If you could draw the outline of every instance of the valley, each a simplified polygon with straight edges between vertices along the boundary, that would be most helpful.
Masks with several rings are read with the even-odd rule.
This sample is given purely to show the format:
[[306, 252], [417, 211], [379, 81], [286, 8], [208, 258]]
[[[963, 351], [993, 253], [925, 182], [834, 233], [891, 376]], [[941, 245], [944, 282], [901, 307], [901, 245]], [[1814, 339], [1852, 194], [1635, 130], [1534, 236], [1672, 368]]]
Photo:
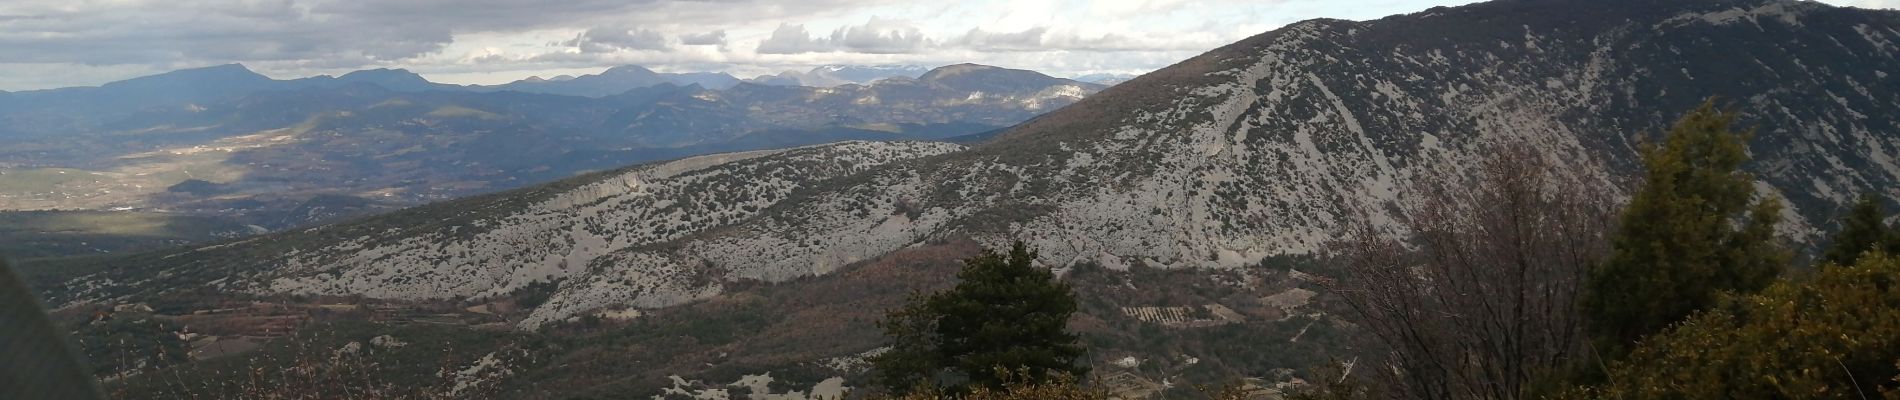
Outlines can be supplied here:
[[[91, 88], [19, 93], [0, 103], [0, 119], [67, 115], [55, 125], [0, 133], [0, 212], [38, 210], [128, 211], [230, 219], [276, 231], [523, 186], [619, 166], [712, 153], [780, 148], [845, 140], [942, 140], [991, 131], [1073, 102], [1102, 87], [1019, 70], [964, 65], [863, 84], [847, 81], [828, 87], [774, 86], [736, 82], [714, 91], [692, 82], [682, 86], [644, 68], [628, 67], [566, 81], [592, 88], [626, 88], [614, 93], [547, 94], [541, 83], [480, 88], [432, 84], [404, 71], [371, 71], [335, 78], [271, 81], [236, 65], [184, 71]], [[137, 86], [173, 87], [247, 81], [258, 87], [198, 98], [161, 96], [117, 106], [99, 104], [62, 109], [32, 99], [131, 97]]]

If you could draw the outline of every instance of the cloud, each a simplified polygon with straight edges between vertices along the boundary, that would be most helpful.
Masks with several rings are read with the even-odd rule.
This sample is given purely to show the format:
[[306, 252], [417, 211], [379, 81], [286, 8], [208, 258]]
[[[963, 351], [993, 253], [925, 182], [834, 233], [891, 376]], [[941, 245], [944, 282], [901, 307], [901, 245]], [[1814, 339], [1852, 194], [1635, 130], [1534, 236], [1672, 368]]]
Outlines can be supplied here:
[[864, 25], [844, 27], [834, 31], [830, 39], [833, 44], [845, 50], [864, 53], [881, 54], [895, 54], [919, 52], [935, 44], [917, 28], [901, 22], [873, 17]]
[[178, 4], [160, 3], [131, 3], [96, 9], [97, 3], [76, 3], [71, 9], [29, 10], [0, 26], [0, 56], [0, 63], [50, 63], [63, 62], [92, 65], [189, 62], [193, 61], [300, 60], [361, 64], [403, 59], [438, 51], [453, 39], [449, 27], [407, 23], [381, 24], [353, 16], [325, 14], [284, 1], [227, 2], [219, 1], [182, 1]]
[[623, 50], [665, 50], [671, 48], [665, 35], [658, 32], [645, 29], [595, 27], [578, 34], [574, 39], [558, 43], [563, 46], [579, 48], [583, 53], [608, 53]]
[[1184, 0], [1115, 0], [1113, 1], [1095, 1], [1090, 3], [1090, 8], [1097, 13], [1114, 16], [1129, 16], [1163, 14], [1183, 8], [1191, 2]]
[[986, 31], [980, 28], [973, 28], [960, 38], [953, 41], [954, 44], [982, 51], [1037, 51], [1046, 49], [1043, 45], [1043, 36], [1049, 29], [1045, 27], [1037, 27], [1014, 33], [1000, 33]]
[[1872, 9], [1900, 9], [1900, 0], [1846, 0], [1839, 5], [1849, 6]]
[[1178, 41], [1174, 42], [1145, 40], [1119, 34], [1110, 33], [1099, 36], [1087, 37], [1076, 35], [1054, 35], [1045, 38], [1044, 45], [1053, 48], [1072, 51], [1112, 52], [1123, 51], [1177, 50], [1195, 48], [1209, 48], [1219, 44], [1211, 43], [1199, 43], [1192, 41]]
[[680, 35], [681, 44], [695, 46], [714, 45], [723, 46], [727, 44], [727, 35], [725, 30], [717, 30], [711, 32]]
[[0, 50], [0, 64], [8, 64], [153, 65], [169, 67], [236, 62], [339, 66], [389, 65], [440, 53], [466, 35], [487, 33], [516, 34], [545, 30], [566, 30], [588, 27], [644, 27], [646, 31], [592, 31], [584, 37], [571, 37], [577, 45], [590, 44], [591, 50], [655, 48], [651, 34], [681, 27], [723, 26], [740, 21], [792, 19], [859, 7], [870, 0], [804, 0], [788, 3], [771, 0], [568, 0], [553, 2], [534, 0], [415, 0], [391, 1], [329, 0], [116, 0], [112, 1], [8, 0], [0, 3]]
[[781, 24], [769, 37], [761, 41], [756, 51], [762, 54], [793, 54], [832, 51], [831, 47], [825, 40], [811, 37], [803, 25], [797, 25]]
[[899, 21], [879, 18], [874, 16], [865, 24], [841, 27], [825, 37], [814, 37], [801, 25], [782, 24], [760, 43], [756, 50], [760, 54], [790, 54], [836, 52], [879, 54], [906, 54], [922, 52], [937, 44], [918, 28]]
[[[828, 64], [894, 64], [939, 65], [967, 62], [1031, 69], [1055, 74], [1147, 71], [1297, 20], [1318, 17], [1365, 19], [1476, 0], [1400, 0], [1361, 2], [1315, 0], [969, 0], [950, 2], [895, 2], [876, 0], [407, 0], [3, 0], [0, 11], [0, 89], [14, 90], [97, 84], [165, 70], [239, 62], [268, 75], [285, 78], [377, 67], [409, 68], [431, 78], [448, 75], [467, 82], [507, 82], [527, 76], [587, 72], [612, 65], [636, 64], [676, 73], [723, 65], [736, 74], [767, 74]], [[1829, 4], [1893, 8], [1900, 0], [1821, 0]]]
[[1090, 37], [1071, 32], [1060, 32], [1048, 27], [1035, 27], [1017, 32], [992, 32], [978, 28], [972, 29], [963, 35], [947, 42], [951, 45], [983, 52], [1047, 52], [1051, 51], [1082, 52], [1165, 51], [1204, 49], [1220, 44], [1213, 42], [1207, 42], [1194, 38], [1163, 41], [1136, 38], [1119, 34], [1111, 33]]

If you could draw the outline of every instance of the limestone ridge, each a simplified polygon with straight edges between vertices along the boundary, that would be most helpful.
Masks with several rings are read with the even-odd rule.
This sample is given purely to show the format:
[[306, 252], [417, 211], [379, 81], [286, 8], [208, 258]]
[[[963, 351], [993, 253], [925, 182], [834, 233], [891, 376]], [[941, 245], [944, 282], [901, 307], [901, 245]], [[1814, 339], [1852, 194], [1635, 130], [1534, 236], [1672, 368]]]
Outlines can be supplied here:
[[1900, 14], [1793, 1], [1723, 0], [1646, 2], [1500, 1], [1365, 21], [1312, 20], [1253, 37], [1116, 86], [970, 148], [928, 143], [853, 143], [685, 159], [409, 212], [455, 214], [444, 223], [400, 227], [372, 220], [245, 242], [119, 260], [109, 272], [75, 279], [53, 293], [61, 302], [141, 295], [167, 290], [183, 277], [223, 276], [216, 287], [250, 292], [363, 295], [386, 298], [492, 297], [538, 279], [565, 278], [558, 291], [520, 325], [526, 329], [609, 306], [664, 307], [717, 294], [729, 281], [779, 281], [819, 274], [936, 238], [967, 236], [995, 245], [1013, 237], [1029, 240], [1054, 268], [1089, 261], [1111, 267], [1234, 268], [1274, 255], [1311, 253], [1356, 212], [1384, 222], [1399, 219], [1388, 205], [1413, 199], [1409, 182], [1432, 173], [1466, 174], [1497, 140], [1523, 140], [1587, 177], [1610, 184], [1625, 182], [1635, 167], [1634, 145], [1710, 95], [1722, 96], [1744, 112], [1744, 123], [1761, 126], [1752, 148], [1760, 195], [1787, 200], [1786, 238], [1811, 243], [1837, 208], [1858, 193], [1900, 187], [1900, 65]]

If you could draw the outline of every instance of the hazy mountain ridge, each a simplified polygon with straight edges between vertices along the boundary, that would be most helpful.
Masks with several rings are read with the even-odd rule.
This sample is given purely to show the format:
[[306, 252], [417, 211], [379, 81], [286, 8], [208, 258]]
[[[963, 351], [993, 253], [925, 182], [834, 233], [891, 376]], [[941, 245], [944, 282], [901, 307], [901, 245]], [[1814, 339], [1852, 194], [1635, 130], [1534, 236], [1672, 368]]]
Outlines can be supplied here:
[[[362, 71], [316, 83], [269, 80], [235, 65], [163, 75], [138, 81], [172, 82], [162, 87], [247, 76], [277, 85], [304, 85], [294, 90], [263, 90], [220, 101], [204, 101], [96, 115], [66, 126], [75, 131], [0, 137], [13, 145], [0, 151], [0, 172], [0, 187], [19, 189], [0, 193], [0, 210], [150, 208], [197, 214], [246, 215], [244, 221], [276, 229], [316, 220], [277, 217], [318, 193], [363, 197], [378, 202], [366, 211], [411, 205], [561, 178], [577, 172], [701, 154], [806, 145], [843, 140], [933, 140], [995, 130], [1073, 102], [1100, 87], [1044, 77], [1047, 86], [1026, 86], [1013, 93], [982, 93], [962, 87], [915, 80], [824, 88], [737, 84], [723, 91], [664, 82], [603, 97], [568, 96], [510, 91], [397, 90], [382, 86], [429, 84], [404, 70]], [[225, 189], [215, 194], [169, 193], [163, 189], [188, 178], [210, 181]], [[0, 118], [38, 114], [0, 106]], [[1009, 70], [996, 69], [998, 79], [1021, 80]], [[623, 68], [613, 75], [652, 73], [643, 69]], [[587, 76], [559, 82], [589, 84]]]
[[[233, 101], [259, 92], [331, 89], [366, 84], [396, 92], [413, 93], [435, 91], [462, 92], [516, 92], [601, 98], [664, 85], [683, 87], [696, 86], [718, 92], [745, 83], [826, 88], [847, 85], [870, 85], [885, 78], [916, 78], [934, 69], [915, 66], [823, 66], [779, 80], [764, 79], [742, 80], [725, 73], [711, 72], [661, 73], [636, 65], [617, 66], [596, 74], [545, 79], [534, 77], [500, 85], [459, 85], [432, 82], [409, 70], [385, 68], [355, 71], [338, 76], [323, 75], [301, 78], [278, 80], [254, 72], [238, 63], [180, 70], [103, 84], [97, 87], [78, 87], [12, 92], [0, 91], [0, 121], [11, 123], [0, 127], [0, 136], [40, 136], [83, 132], [100, 127], [86, 121], [108, 121], [155, 109], [195, 108], [210, 103]], [[1071, 84], [1099, 90], [1091, 83], [1067, 81], [1054, 84]]]
[[827, 65], [813, 68], [807, 71], [786, 71], [773, 75], [764, 75], [746, 80], [746, 82], [766, 85], [787, 86], [832, 87], [850, 84], [869, 84], [886, 79], [915, 79], [929, 72], [932, 68], [909, 65], [879, 65], [871, 66]]
[[1072, 77], [1071, 79], [1079, 81], [1106, 85], [1110, 86], [1131, 80], [1139, 76], [1132, 74], [1108, 73], [1095, 73]]
[[724, 73], [659, 73], [643, 67], [630, 65], [614, 67], [600, 73], [556, 80], [522, 80], [500, 85], [487, 86], [471, 85], [465, 86], [466, 90], [481, 91], [509, 91], [590, 97], [600, 97], [616, 95], [632, 90], [662, 85], [689, 86], [697, 85], [711, 90], [723, 90], [739, 84], [740, 80]]

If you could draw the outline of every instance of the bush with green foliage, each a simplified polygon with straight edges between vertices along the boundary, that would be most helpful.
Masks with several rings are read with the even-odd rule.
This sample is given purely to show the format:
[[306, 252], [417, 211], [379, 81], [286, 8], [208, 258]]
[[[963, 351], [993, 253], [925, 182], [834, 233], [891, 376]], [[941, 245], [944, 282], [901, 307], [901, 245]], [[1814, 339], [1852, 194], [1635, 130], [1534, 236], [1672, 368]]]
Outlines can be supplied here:
[[1781, 281], [1758, 294], [1740, 296], [1692, 317], [1680, 325], [1644, 340], [1625, 360], [1610, 363], [1607, 383], [1568, 394], [1572, 398], [1648, 399], [1875, 398], [1900, 398], [1899, 366], [1900, 354], [1900, 257], [1876, 252], [1862, 258], [1854, 265], [1824, 269], [1810, 282]]
[[1753, 176], [1738, 170], [1748, 158], [1745, 142], [1753, 133], [1731, 131], [1736, 113], [1717, 110], [1711, 100], [1680, 120], [1660, 143], [1646, 143], [1640, 147], [1646, 180], [1622, 214], [1619, 227], [1611, 239], [1612, 250], [1609, 259], [1591, 271], [1583, 306], [1593, 339], [1601, 352], [1613, 357], [1642, 337], [1659, 331], [1714, 303], [1723, 291], [1752, 293], [1770, 284], [1789, 260], [1788, 252], [1775, 241], [1774, 226], [1778, 223], [1781, 204], [1773, 199], [1754, 200]]
[[947, 387], [959, 393], [974, 387], [1003, 390], [1006, 383], [1043, 384], [1059, 376], [1083, 376], [1088, 368], [1077, 361], [1084, 352], [1076, 336], [1067, 331], [1067, 323], [1078, 307], [1070, 286], [1055, 280], [1052, 272], [1032, 265], [1037, 254], [1018, 241], [1006, 255], [987, 250], [983, 254], [966, 260], [956, 286], [944, 292], [914, 298], [908, 305], [892, 312], [879, 325], [891, 340], [891, 350], [872, 359], [879, 383], [898, 393]]
[[538, 307], [546, 302], [558, 290], [560, 282], [558, 278], [553, 280], [538, 280], [525, 285], [514, 292], [516, 297], [516, 304], [523, 308], [533, 308]]
[[1842, 228], [1834, 237], [1831, 244], [1822, 256], [1821, 261], [1835, 265], [1853, 265], [1861, 255], [1867, 252], [1878, 250], [1893, 254], [1900, 254], [1900, 233], [1895, 233], [1896, 229], [1885, 224], [1878, 197], [1871, 194], [1863, 194], [1855, 204], [1841, 219]]

